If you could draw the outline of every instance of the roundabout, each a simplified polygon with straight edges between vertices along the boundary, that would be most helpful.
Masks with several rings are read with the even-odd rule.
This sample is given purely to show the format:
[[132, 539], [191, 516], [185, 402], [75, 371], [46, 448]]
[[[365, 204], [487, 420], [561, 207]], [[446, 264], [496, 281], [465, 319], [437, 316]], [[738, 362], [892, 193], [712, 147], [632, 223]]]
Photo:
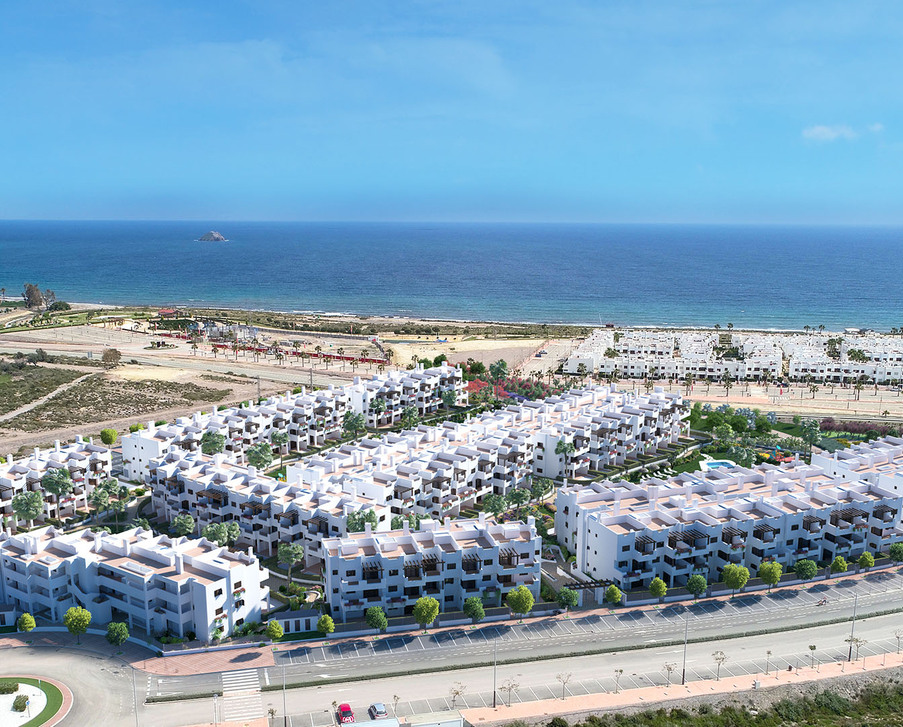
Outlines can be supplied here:
[[[71, 691], [62, 683], [42, 677], [4, 676], [0, 681], [16, 683], [19, 688], [13, 693], [0, 695], [0, 727], [49, 727], [58, 723], [67, 715], [73, 701]], [[24, 703], [24, 709], [16, 709], [17, 701]]]

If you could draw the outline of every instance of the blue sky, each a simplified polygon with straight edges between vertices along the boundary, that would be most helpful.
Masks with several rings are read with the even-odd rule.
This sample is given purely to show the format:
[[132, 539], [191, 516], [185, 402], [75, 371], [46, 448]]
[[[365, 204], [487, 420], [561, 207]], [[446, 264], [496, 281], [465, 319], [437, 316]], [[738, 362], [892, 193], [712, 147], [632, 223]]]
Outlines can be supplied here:
[[903, 92], [903, 7], [896, 1], [880, 2], [545, 2], [236, 0], [198, 1], [47, 0], [37, 3], [3, 3], [0, 20], [0, 219], [80, 219], [441, 220], [903, 223]]

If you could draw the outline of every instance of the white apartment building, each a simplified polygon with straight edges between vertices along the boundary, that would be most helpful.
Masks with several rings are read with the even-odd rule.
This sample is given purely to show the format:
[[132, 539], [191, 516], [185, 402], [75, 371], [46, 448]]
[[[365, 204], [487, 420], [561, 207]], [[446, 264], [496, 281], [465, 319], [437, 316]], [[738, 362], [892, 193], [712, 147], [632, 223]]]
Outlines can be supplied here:
[[870, 482], [890, 491], [903, 494], [903, 438], [889, 436], [875, 441], [854, 445], [846, 449], [831, 453], [823, 451], [812, 455], [812, 464], [821, 467], [834, 476], [843, 477]]
[[495, 604], [501, 604], [508, 590], [524, 585], [539, 599], [541, 564], [541, 538], [537, 535], [532, 516], [527, 523], [513, 522], [501, 524], [481, 516], [477, 519], [433, 521], [424, 519], [416, 532], [408, 528], [387, 532], [363, 532], [324, 541], [325, 560], [325, 595], [334, 618], [344, 621], [362, 618], [369, 607], [380, 606], [389, 617], [410, 614], [417, 599], [424, 596], [434, 597], [439, 603], [441, 611], [460, 611], [468, 597], [494, 594]]
[[188, 454], [174, 447], [169, 453], [151, 464], [152, 505], [157, 515], [168, 521], [183, 513], [190, 513], [195, 519], [199, 535], [208, 524], [237, 521], [241, 532], [237, 545], [248, 546], [264, 556], [275, 555], [279, 542], [299, 542], [305, 546], [305, 564], [312, 565], [322, 560], [322, 541], [324, 537], [334, 537], [346, 534], [346, 517], [353, 512], [374, 510], [378, 528], [389, 529], [390, 515], [386, 507], [354, 492], [319, 484], [308, 486], [290, 485], [259, 473], [253, 466], [240, 465], [228, 460], [222, 454], [209, 457], [199, 453]]
[[[615, 392], [604, 386], [593, 386], [537, 401], [528, 401], [458, 423], [446, 422], [436, 427], [424, 427], [346, 445], [288, 466], [286, 481], [308, 486], [323, 483], [346, 490], [351, 488], [398, 514], [415, 514], [437, 518], [459, 515], [460, 511], [481, 503], [486, 494], [505, 494], [510, 488], [520, 486], [533, 474], [554, 479], [566, 475], [572, 478], [588, 476], [592, 472], [677, 442], [685, 428], [681, 395], [656, 389], [655, 393], [640, 395]], [[567, 456], [554, 452], [560, 440], [574, 443], [576, 453]]]
[[[588, 374], [609, 376], [616, 372], [623, 378], [685, 379], [689, 374], [698, 380], [720, 380], [727, 373], [737, 380], [759, 379], [766, 373], [774, 378], [781, 374], [783, 358], [777, 342], [768, 336], [761, 334], [746, 334], [699, 331], [625, 331], [615, 343], [613, 330], [598, 329], [574, 351], [563, 366], [566, 373], [577, 374], [580, 364], [584, 365]], [[726, 335], [730, 340], [730, 346], [738, 349], [735, 357], [720, 356], [717, 347], [727, 345], [723, 342]]]
[[[394, 370], [385, 375], [374, 376], [369, 379], [355, 379], [355, 383], [348, 388], [351, 409], [356, 412], [365, 414], [368, 427], [374, 428], [399, 424], [405, 408], [414, 406], [421, 417], [435, 415], [443, 405], [442, 396], [444, 392], [453, 392], [455, 396], [454, 406], [466, 406], [468, 398], [461, 369], [443, 362], [439, 367], [424, 368], [418, 365], [414, 370]], [[384, 403], [383, 411], [377, 411], [373, 405], [378, 398]]]
[[[467, 398], [461, 370], [443, 362], [443, 366], [377, 374], [368, 379], [355, 378], [354, 383], [344, 386], [308, 391], [303, 387], [300, 393], [274, 396], [257, 405], [249, 401], [240, 406], [193, 414], [160, 427], [149, 421], [145, 428], [122, 437], [123, 475], [126, 480], [147, 482], [151, 463], [175, 446], [187, 452], [199, 452], [202, 435], [209, 430], [225, 436], [225, 453], [236, 462], [243, 462], [246, 449], [263, 441], [270, 442], [273, 432], [286, 431], [290, 437], [283, 450], [307, 451], [341, 439], [345, 414], [349, 411], [366, 414], [368, 427], [397, 425], [406, 406], [415, 406], [421, 416], [435, 414], [441, 405], [443, 391], [455, 391], [456, 405], [466, 405]], [[385, 402], [385, 411], [377, 417], [371, 405], [378, 397]], [[274, 445], [274, 453], [279, 454], [279, 448]]]
[[251, 553], [233, 552], [202, 539], [170, 538], [137, 528], [117, 535], [84, 530], [67, 534], [49, 527], [18, 535], [0, 534], [0, 601], [39, 618], [60, 622], [67, 608], [78, 605], [91, 611], [93, 626], [116, 621], [127, 622], [131, 631], [142, 630], [152, 634], [167, 632], [183, 637], [191, 631], [203, 640], [209, 639], [214, 630], [221, 627], [225, 635], [246, 621], [259, 621], [268, 601], [269, 588], [262, 584], [267, 576]]
[[96, 485], [111, 477], [111, 455], [109, 449], [102, 445], [94, 443], [92, 438], [86, 440], [79, 436], [74, 442], [61, 445], [58, 440], [51, 449], [35, 448], [31, 454], [17, 459], [8, 454], [5, 463], [0, 465], [0, 514], [7, 523], [12, 524], [16, 519], [12, 506], [12, 499], [16, 494], [26, 491], [43, 492], [41, 481], [50, 469], [67, 468], [73, 482], [73, 491], [58, 502], [49, 493], [44, 496], [45, 507], [42, 521], [47, 518], [67, 518], [75, 515], [78, 509], [87, 510], [87, 497]]
[[559, 489], [556, 499], [555, 531], [560, 543], [576, 555], [578, 568], [593, 579], [613, 581], [625, 589], [647, 586], [653, 577], [660, 577], [670, 586], [684, 585], [691, 574], [700, 573], [713, 583], [726, 563], [739, 563], [754, 572], [763, 561], [774, 559], [789, 567], [802, 558], [828, 562], [839, 554], [851, 560], [867, 550], [873, 553], [886, 551], [891, 543], [903, 540], [900, 518], [903, 495], [879, 483], [845, 473], [833, 474], [823, 466], [796, 463], [785, 466], [762, 465], [753, 469], [734, 467], [682, 474], [667, 480], [652, 478], [638, 485], [626, 482], [596, 482], [583, 486], [568, 485]]

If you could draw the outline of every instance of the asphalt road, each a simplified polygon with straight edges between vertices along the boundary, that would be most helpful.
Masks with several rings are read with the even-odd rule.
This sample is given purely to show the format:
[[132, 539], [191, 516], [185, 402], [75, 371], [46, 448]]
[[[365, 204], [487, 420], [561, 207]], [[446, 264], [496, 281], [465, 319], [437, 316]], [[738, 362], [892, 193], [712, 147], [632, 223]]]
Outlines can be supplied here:
[[[690, 640], [713, 640], [725, 635], [761, 630], [809, 626], [815, 620], [824, 621], [850, 617], [856, 596], [860, 615], [901, 607], [900, 596], [903, 591], [903, 573], [886, 572], [874, 573], [861, 580], [845, 580], [815, 584], [804, 590], [787, 590], [739, 596], [729, 601], [703, 602], [693, 605], [669, 605], [656, 610], [617, 610], [605, 615], [574, 616], [569, 620], [551, 618], [497, 623], [474, 629], [466, 626], [427, 635], [396, 635], [379, 638], [363, 637], [314, 647], [288, 642], [276, 652], [276, 668], [260, 668], [260, 684], [281, 682], [283, 665], [288, 683], [308, 682], [326, 678], [389, 675], [427, 666], [448, 669], [489, 662], [496, 647], [499, 661], [546, 659], [596, 649], [616, 650], [683, 640], [686, 624]], [[149, 678], [148, 692], [152, 695], [211, 692], [220, 688], [218, 673], [180, 677]], [[828, 605], [815, 605], [826, 596]]]
[[[284, 670], [286, 682], [377, 676], [381, 678], [288, 689], [284, 696], [294, 727], [324, 727], [330, 723], [332, 701], [349, 701], [361, 720], [370, 702], [381, 701], [392, 707], [395, 694], [399, 715], [449, 708], [453, 684], [465, 686], [456, 706], [492, 703], [492, 655], [497, 644], [499, 661], [519, 659], [518, 663], [498, 663], [497, 698], [526, 701], [567, 695], [613, 690], [617, 668], [621, 688], [666, 683], [665, 662], [674, 665], [671, 677], [678, 680], [682, 665], [684, 624], [688, 624], [689, 637], [706, 639], [688, 646], [687, 679], [710, 678], [716, 666], [711, 654], [722, 649], [727, 657], [721, 676], [765, 671], [766, 650], [772, 650], [768, 665], [781, 668], [846, 657], [851, 623], [811, 626], [812, 620], [849, 617], [857, 593], [857, 636], [866, 640], [861, 653], [879, 659], [878, 653], [896, 650], [894, 631], [901, 627], [901, 614], [865, 618], [864, 613], [899, 607], [903, 576], [896, 573], [875, 574], [864, 580], [815, 585], [806, 591], [742, 596], [729, 603], [671, 607], [640, 613], [627, 611], [587, 618], [499, 624], [483, 629], [462, 628], [443, 634], [354, 640], [350, 646], [337, 644], [314, 648], [287, 645], [275, 667], [181, 677], [156, 677], [138, 672], [133, 695], [132, 670], [113, 657], [104, 657], [74, 649], [21, 648], [4, 653], [1, 672], [43, 674], [65, 681], [75, 693], [75, 706], [65, 725], [95, 724], [100, 714], [104, 725], [172, 727], [213, 721], [215, 708], [218, 721], [262, 716], [270, 706], [282, 715], [282, 690], [257, 692], [258, 687], [282, 684]], [[145, 704], [145, 694], [171, 694], [215, 691], [220, 697]], [[393, 677], [390, 672], [422, 667], [455, 666], [459, 669]], [[790, 628], [779, 634], [729, 638], [741, 632], [763, 627]], [[615, 652], [573, 657], [574, 652], [593, 646], [612, 648]], [[813, 605], [827, 595], [828, 606]], [[616, 651], [641, 644], [647, 648]], [[569, 674], [564, 685], [555, 677]], [[513, 684], [510, 694], [501, 688]], [[559, 657], [538, 660], [538, 655]]]

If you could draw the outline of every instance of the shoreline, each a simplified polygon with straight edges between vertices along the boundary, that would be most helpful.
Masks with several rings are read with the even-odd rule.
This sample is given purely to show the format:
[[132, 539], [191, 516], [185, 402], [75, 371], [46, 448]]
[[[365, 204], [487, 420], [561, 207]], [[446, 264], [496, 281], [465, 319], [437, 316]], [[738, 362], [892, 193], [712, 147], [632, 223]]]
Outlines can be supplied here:
[[[504, 326], [544, 326], [562, 328], [602, 328], [656, 331], [705, 331], [725, 333], [796, 334], [815, 333], [814, 329], [806, 332], [803, 328], [783, 327], [736, 326], [730, 329], [724, 327], [716, 328], [712, 325], [668, 323], [653, 323], [635, 324], [611, 322], [568, 322], [450, 318], [435, 316], [419, 316], [385, 313], [359, 313], [351, 312], [245, 307], [222, 305], [183, 303], [150, 304], [136, 303], [123, 303], [69, 302], [76, 309], [111, 310], [138, 309], [157, 310], [168, 307], [190, 311], [221, 311], [227, 313], [248, 313], [323, 318], [336, 321], [371, 322], [391, 323], [396, 321], [403, 324], [438, 323], [447, 325]], [[885, 331], [867, 326], [858, 326], [862, 330], [868, 330], [880, 335], [891, 335], [889, 330]], [[822, 334], [844, 334], [843, 330], [826, 328]]]

